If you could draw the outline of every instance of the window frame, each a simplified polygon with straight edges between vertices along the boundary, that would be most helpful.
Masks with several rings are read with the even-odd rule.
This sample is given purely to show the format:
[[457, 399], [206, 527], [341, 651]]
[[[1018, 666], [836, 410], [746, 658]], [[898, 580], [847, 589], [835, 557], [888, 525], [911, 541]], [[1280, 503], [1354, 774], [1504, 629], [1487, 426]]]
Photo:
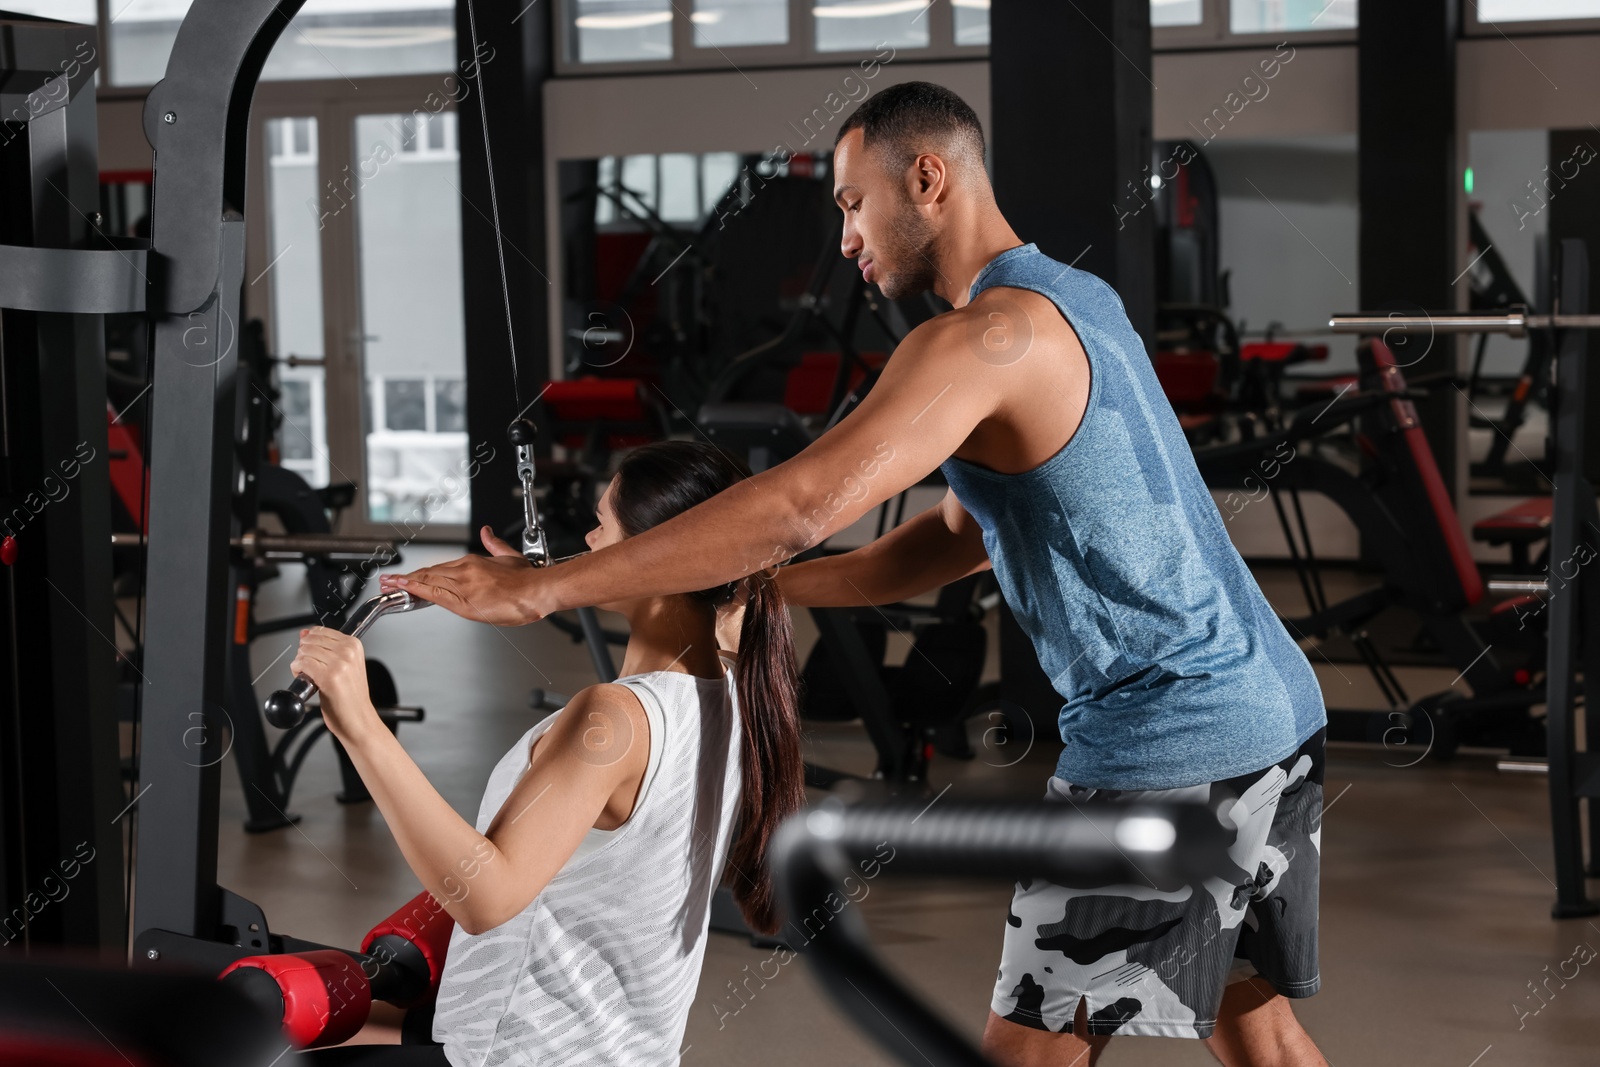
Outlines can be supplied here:
[[[672, 57], [663, 60], [644, 59], [587, 63], [574, 59], [576, 0], [556, 0], [557, 40], [554, 68], [556, 77], [571, 78], [637, 73], [705, 72], [745, 67], [848, 66], [876, 56], [875, 50], [817, 51], [815, 43], [815, 22], [807, 0], [788, 0], [790, 42], [784, 45], [721, 46], [703, 47], [693, 45], [693, 29], [686, 7], [672, 0]], [[1196, 25], [1154, 28], [1151, 47], [1157, 52], [1256, 48], [1268, 43], [1343, 44], [1357, 41], [1358, 29], [1309, 30], [1241, 34], [1230, 31], [1231, 0], [1202, 0], [1202, 22]], [[954, 42], [954, 12], [951, 0], [931, 0], [928, 9], [930, 45], [900, 50], [897, 55], [923, 61], [986, 58], [990, 45], [959, 45]]]
[[[700, 46], [694, 43], [695, 24], [688, 17], [690, 5], [671, 0], [673, 57], [662, 60], [632, 60], [584, 63], [572, 57], [576, 0], [556, 0], [554, 73], [561, 78], [639, 73], [716, 71], [728, 69], [808, 66], [848, 66], [876, 57], [875, 49], [820, 52], [815, 47], [815, 21], [807, 0], [787, 0], [789, 41], [781, 45]], [[1196, 25], [1154, 28], [1151, 47], [1157, 52], [1251, 48], [1267, 43], [1336, 44], [1356, 42], [1359, 30], [1311, 30], [1280, 33], [1236, 34], [1229, 29], [1232, 0], [1202, 0], [1202, 22]], [[954, 12], [951, 0], [930, 0], [928, 9], [930, 45], [899, 50], [896, 54], [922, 61], [986, 58], [990, 45], [961, 45], [954, 42]], [[1462, 36], [1491, 36], [1501, 33], [1530, 36], [1572, 32], [1600, 32], [1600, 18], [1507, 24], [1479, 23], [1472, 0], [1464, 0]], [[152, 86], [109, 84], [109, 15], [115, 0], [97, 0], [100, 58], [103, 75], [97, 92], [106, 99], [143, 98]], [[258, 94], [301, 82], [319, 86], [322, 78], [261, 81]], [[450, 71], [381, 76], [396, 81], [454, 73]]]
[[[574, 25], [576, 0], [556, 0], [554, 16], [557, 20], [554, 73], [561, 78], [639, 73], [735, 70], [745, 67], [848, 66], [877, 56], [874, 48], [820, 52], [816, 50], [814, 24], [809, 2], [787, 0], [790, 41], [785, 45], [697, 46], [693, 43], [694, 25], [688, 16], [688, 5], [672, 0], [672, 57], [661, 60], [634, 60], [587, 63], [574, 59]], [[954, 16], [950, 0], [928, 0], [929, 46], [903, 49], [896, 53], [925, 61], [987, 56], [989, 45], [958, 45], [954, 43]]]
[[[113, 85], [110, 81], [110, 13], [114, 6], [127, 0], [97, 0], [97, 36], [100, 80], [97, 86], [97, 97], [103, 99], [141, 99], [147, 96], [155, 84], [123, 84]], [[409, 79], [424, 79], [453, 74], [461, 76], [458, 66], [453, 65], [445, 70], [390, 74], [364, 75], [366, 79], [388, 83], [403, 82]], [[271, 87], [301, 83], [320, 86], [340, 82], [340, 77], [327, 78], [303, 78], [263, 79], [257, 82], [256, 98], [261, 99], [262, 93]]]
[[1203, 21], [1197, 26], [1152, 28], [1152, 47], [1155, 52], [1212, 51], [1247, 49], [1283, 43], [1296, 44], [1324, 44], [1333, 45], [1354, 43], [1358, 40], [1359, 28], [1326, 29], [1240, 33], [1231, 30], [1231, 9], [1233, 0], [1203, 0]]
[[1464, 38], [1480, 38], [1502, 36], [1545, 36], [1600, 33], [1600, 15], [1588, 18], [1539, 20], [1520, 20], [1513, 22], [1489, 22], [1481, 20], [1476, 0], [1462, 0], [1460, 35]]

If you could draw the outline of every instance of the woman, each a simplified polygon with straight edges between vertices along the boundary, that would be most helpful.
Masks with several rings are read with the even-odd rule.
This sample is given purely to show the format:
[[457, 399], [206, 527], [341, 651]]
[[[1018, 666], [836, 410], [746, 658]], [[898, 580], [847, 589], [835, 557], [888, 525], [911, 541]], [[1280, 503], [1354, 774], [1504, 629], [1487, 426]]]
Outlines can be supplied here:
[[[703, 960], [711, 897], [721, 875], [751, 928], [770, 933], [778, 927], [773, 886], [764, 862], [768, 840], [781, 820], [801, 807], [804, 795], [797, 709], [797, 673], [790, 619], [773, 580], [760, 574], [716, 589], [602, 605], [627, 617], [631, 631], [618, 682], [588, 687], [522, 737], [491, 772], [475, 828], [456, 815], [380, 721], [367, 694], [360, 642], [326, 627], [303, 631], [293, 670], [317, 682], [328, 727], [347, 749], [415, 874], [455, 920], [433, 1023], [434, 1046], [350, 1046], [310, 1054], [318, 1064], [617, 1065], [675, 1064]], [[747, 470], [716, 448], [694, 442], [663, 442], [629, 452], [600, 501], [588, 544], [596, 551], [672, 518], [749, 476]], [[738, 625], [738, 657], [718, 652], [718, 622]], [[484, 530], [485, 544], [499, 557], [516, 552]]]

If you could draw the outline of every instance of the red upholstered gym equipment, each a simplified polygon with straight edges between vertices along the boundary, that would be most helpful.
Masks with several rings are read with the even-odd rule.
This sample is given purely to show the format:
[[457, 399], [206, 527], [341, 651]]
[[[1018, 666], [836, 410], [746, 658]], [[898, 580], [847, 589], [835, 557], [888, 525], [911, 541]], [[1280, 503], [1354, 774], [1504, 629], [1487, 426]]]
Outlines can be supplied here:
[[110, 453], [108, 464], [109, 477], [115, 496], [142, 533], [148, 533], [148, 489], [144, 477], [144, 464], [138, 439], [128, 426], [118, 421], [120, 416], [107, 401], [107, 442]]
[[340, 1044], [354, 1036], [366, 1022], [374, 999], [408, 1009], [424, 1006], [436, 996], [454, 923], [446, 909], [425, 890], [372, 928], [363, 940], [360, 954], [332, 948], [246, 957], [227, 967], [218, 978], [241, 992], [282, 1023], [285, 1037], [298, 1048], [317, 1048]]
[[[436, 994], [445, 962], [447, 949], [455, 924], [450, 915], [431, 893], [423, 891], [391, 915], [373, 927], [362, 942], [361, 951], [367, 955], [398, 959], [409, 947], [419, 953], [426, 966], [426, 984], [420, 988], [403, 988], [384, 998], [399, 1007], [410, 1008], [427, 1002]], [[413, 964], [408, 970], [414, 974], [425, 973]]]
[[598, 420], [614, 422], [631, 422], [644, 420], [643, 383], [636, 379], [603, 379], [591, 376], [548, 383], [543, 399], [557, 418], [564, 421], [583, 422]]
[[646, 443], [667, 437], [669, 422], [658, 392], [641, 379], [585, 377], [549, 382], [540, 397], [548, 417], [548, 432], [553, 440], [566, 448], [580, 451], [587, 463], [602, 468], [612, 450]]
[[1446, 550], [1447, 559], [1437, 562], [1453, 576], [1460, 589], [1463, 607], [1475, 604], [1483, 597], [1484, 587], [1456, 512], [1418, 418], [1414, 402], [1404, 395], [1408, 387], [1389, 347], [1382, 340], [1372, 339], [1367, 344], [1377, 380], [1383, 390], [1393, 395], [1388, 403], [1395, 423], [1399, 428], [1411, 457], [1420, 488], [1437, 522]]
[[355, 1035], [365, 1024], [371, 1009], [371, 988], [362, 967], [351, 955], [335, 948], [304, 952], [247, 957], [234, 962], [219, 975], [219, 981], [239, 987], [241, 991], [281, 1019], [286, 1037], [296, 1048], [315, 1048], [340, 1044]]
[[[839, 352], [808, 351], [801, 354], [800, 362], [786, 375], [783, 406], [802, 416], [829, 414], [829, 406], [836, 383], [841, 356]], [[861, 362], [872, 369], [881, 370], [889, 358], [889, 353], [873, 351], [860, 353]], [[865, 377], [865, 370], [858, 364], [851, 367], [848, 388], [855, 389]]]
[[0, 1033], [0, 1063], [13, 1067], [151, 1067], [151, 1062], [135, 1051], [126, 1054], [121, 1050], [108, 1046], [102, 1041], [97, 1043], [64, 1037], [19, 1033]]
[[1212, 351], [1163, 351], [1156, 352], [1153, 363], [1157, 378], [1182, 427], [1187, 433], [1213, 423], [1225, 399], [1219, 389], [1221, 362]]
[[1288, 365], [1311, 361], [1325, 361], [1329, 353], [1326, 345], [1308, 345], [1296, 342], [1254, 342], [1241, 344], [1240, 359], [1245, 362], [1257, 362]]
[[281, 1032], [238, 990], [182, 966], [131, 970], [122, 962], [35, 944], [25, 958], [17, 945], [0, 954], [0, 1065], [7, 1067], [224, 1067], [290, 1067]]
[[1519, 571], [1532, 569], [1530, 558], [1532, 546], [1542, 543], [1549, 538], [1553, 512], [1553, 497], [1531, 498], [1477, 522], [1473, 526], [1473, 539], [1493, 546], [1510, 545], [1512, 564]]

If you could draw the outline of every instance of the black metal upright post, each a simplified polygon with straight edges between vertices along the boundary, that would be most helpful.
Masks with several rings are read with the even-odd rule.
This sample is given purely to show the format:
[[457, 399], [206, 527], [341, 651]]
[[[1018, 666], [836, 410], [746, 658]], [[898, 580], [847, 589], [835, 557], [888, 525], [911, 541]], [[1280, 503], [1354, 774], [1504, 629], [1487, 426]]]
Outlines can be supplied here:
[[[1584, 415], [1587, 375], [1587, 330], [1568, 330], [1559, 337], [1555, 386], [1552, 390], [1555, 481], [1548, 580], [1550, 585], [1547, 680], [1548, 761], [1557, 893], [1552, 915], [1561, 918], [1596, 914], [1600, 909], [1586, 894], [1580, 807], [1582, 798], [1600, 795], [1600, 756], [1595, 755], [1600, 713], [1594, 701], [1586, 700], [1586, 751], [1577, 750], [1575, 716], [1581, 688], [1576, 674], [1581, 663], [1585, 680], [1600, 679], [1600, 564], [1600, 514], [1597, 510], [1595, 490], [1584, 469], [1585, 441]], [[1558, 314], [1584, 314], [1588, 307], [1589, 272], [1585, 245], [1572, 239], [1561, 242]]]
[[[1532, 177], [1519, 192], [1514, 209], [1522, 214], [1547, 211], [1547, 247], [1555, 251], [1568, 239], [1582, 240], [1586, 249], [1600, 249], [1600, 175], [1580, 162], [1592, 158], [1596, 136], [1591, 127], [1572, 129], [1551, 129], [1548, 134], [1548, 173]], [[1587, 436], [1583, 470], [1592, 481], [1600, 480], [1600, 433]], [[1591, 418], [1600, 417], [1600, 374], [1591, 376], [1581, 404]], [[1600, 307], [1600, 272], [1591, 272], [1587, 307]], [[1600, 331], [1586, 331], [1589, 359], [1600, 359]], [[1524, 445], [1533, 457], [1540, 453]], [[1532, 223], [1519, 217], [1519, 225]]]
[[1033, 241], [1048, 255], [1100, 276], [1119, 292], [1132, 324], [1153, 353], [1155, 317], [1155, 211], [1136, 207], [1150, 196], [1154, 82], [1148, 5], [1117, 0], [1000, 0], [992, 6], [990, 66], [991, 101], [990, 136], [996, 197], [1000, 208], [1024, 241]]
[[[1361, 11], [1358, 51], [1359, 306], [1407, 312], [1454, 307], [1459, 268], [1456, 264], [1454, 196], [1458, 180], [1455, 157], [1457, 0], [1415, 0], [1405, 3], [1368, 4]], [[1422, 424], [1448, 489], [1455, 494], [1459, 392], [1445, 385], [1416, 403]], [[1435, 372], [1456, 373], [1456, 337], [1395, 334], [1389, 340], [1408, 379]]]
[[[479, 52], [475, 54], [467, 3], [457, 3], [458, 68], [467, 94], [460, 101], [460, 179], [463, 258], [467, 430], [474, 456], [485, 445], [495, 450], [481, 465], [471, 489], [469, 547], [479, 547], [477, 530], [485, 524], [498, 531], [521, 517], [521, 505], [505, 487], [519, 485], [514, 452], [506, 443], [507, 429], [521, 406], [531, 404], [549, 378], [549, 324], [550, 270], [546, 249], [544, 142], [542, 90], [552, 66], [552, 3], [528, 5], [527, 0], [472, 0]], [[513, 402], [512, 360], [504, 290], [510, 287], [520, 405]], [[492, 146], [496, 189], [490, 189], [484, 130]], [[547, 454], [549, 440], [541, 435], [539, 450]], [[493, 219], [498, 204], [499, 242]], [[537, 407], [528, 416], [541, 422]]]
[[219, 789], [226, 707], [224, 663], [229, 631], [226, 586], [240, 296], [243, 283], [245, 181], [249, 116], [254, 90], [267, 54], [305, 0], [197, 0], [179, 29], [165, 79], [149, 95], [143, 123], [154, 153], [153, 241], [163, 274], [154, 280], [153, 393], [146, 634], [142, 673], [141, 783], [134, 928], [137, 937], [154, 928], [207, 939], [217, 935], [224, 904], [216, 880]]
[[[989, 133], [996, 200], [1018, 235], [1052, 257], [1097, 275], [1117, 289], [1133, 326], [1153, 354], [1155, 323], [1155, 209], [1149, 208], [1154, 90], [1149, 5], [1115, 0], [998, 0], [992, 8], [990, 61], [991, 113]], [[1003, 699], [1027, 713], [1042, 741], [1054, 737], [1061, 699], [1039, 665], [1030, 641], [1007, 607], [1001, 606], [1001, 683]]]
[[[115, 818], [125, 802], [118, 760], [111, 588], [110, 525], [103, 327], [98, 315], [67, 313], [73, 296], [59, 277], [44, 295], [59, 303], [53, 310], [7, 310], [0, 314], [0, 528], [15, 554], [0, 571], [0, 644], [9, 658], [0, 672], [0, 942], [9, 946], [62, 945], [121, 957], [125, 944], [122, 830]], [[89, 249], [98, 202], [94, 29], [69, 24], [2, 21], [0, 38], [0, 240], [5, 252]], [[1, 273], [6, 296], [15, 297], [26, 270], [9, 256]]]

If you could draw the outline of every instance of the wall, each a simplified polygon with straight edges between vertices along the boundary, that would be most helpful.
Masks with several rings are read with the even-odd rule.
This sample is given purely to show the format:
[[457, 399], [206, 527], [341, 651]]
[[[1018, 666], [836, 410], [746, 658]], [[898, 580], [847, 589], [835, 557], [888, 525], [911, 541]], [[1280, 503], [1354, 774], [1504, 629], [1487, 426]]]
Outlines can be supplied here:
[[[1292, 328], [1312, 326], [1324, 312], [1351, 307], [1339, 290], [1354, 294], [1354, 206], [1348, 190], [1355, 156], [1357, 86], [1355, 45], [1297, 46], [1263, 93], [1243, 81], [1280, 48], [1270, 40], [1255, 48], [1158, 54], [1154, 59], [1155, 137], [1201, 140], [1222, 184], [1223, 268], [1233, 270], [1235, 310], [1252, 325], [1274, 317]], [[869, 89], [914, 79], [936, 80], [960, 93], [987, 123], [990, 109], [987, 60], [912, 62], [906, 57], [886, 58], [870, 79], [856, 66], [566, 78], [549, 83], [545, 96], [547, 183], [554, 200], [556, 160], [631, 153], [721, 151], [766, 152], [783, 143], [795, 151], [831, 144], [833, 122]], [[1458, 51], [1458, 117], [1461, 166], [1472, 165], [1491, 221], [1506, 187], [1540, 172], [1545, 129], [1589, 125], [1593, 100], [1600, 97], [1600, 65], [1592, 61], [1600, 37], [1572, 34], [1546, 37], [1482, 37], [1462, 41]], [[142, 100], [109, 97], [101, 101], [100, 136], [103, 169], [148, 169], [151, 154], [141, 130]], [[1531, 286], [1533, 223], [1526, 235], [1501, 226], [1491, 230], [1520, 280]], [[1489, 369], [1503, 373], [1521, 362], [1519, 343], [1497, 340], [1491, 347]], [[557, 205], [548, 203], [551, 265], [560, 270]], [[1458, 264], [1467, 267], [1465, 201], [1462, 197]], [[561, 352], [558, 308], [552, 306], [550, 351]], [[1254, 543], [1248, 512], [1235, 523], [1235, 535]], [[1270, 555], [1267, 529], [1258, 548]], [[1503, 131], [1501, 136], [1474, 136], [1476, 131]]]

